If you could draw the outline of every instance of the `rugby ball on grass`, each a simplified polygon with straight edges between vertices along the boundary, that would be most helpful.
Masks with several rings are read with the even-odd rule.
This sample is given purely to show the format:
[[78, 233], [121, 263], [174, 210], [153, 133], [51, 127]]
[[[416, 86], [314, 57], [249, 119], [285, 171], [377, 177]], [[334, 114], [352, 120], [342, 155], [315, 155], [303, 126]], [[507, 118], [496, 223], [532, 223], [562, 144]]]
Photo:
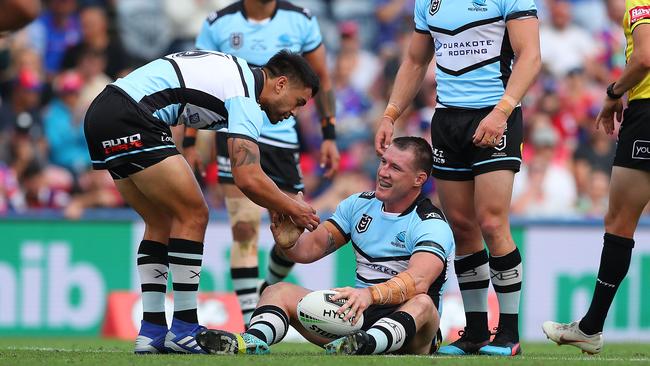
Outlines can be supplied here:
[[336, 292], [331, 290], [320, 290], [311, 292], [304, 296], [297, 304], [297, 312], [299, 320], [303, 327], [313, 334], [330, 339], [336, 339], [352, 333], [360, 329], [363, 324], [363, 316], [352, 326], [352, 319], [344, 321], [344, 314], [337, 314], [336, 311], [347, 301], [346, 299], [332, 300]]

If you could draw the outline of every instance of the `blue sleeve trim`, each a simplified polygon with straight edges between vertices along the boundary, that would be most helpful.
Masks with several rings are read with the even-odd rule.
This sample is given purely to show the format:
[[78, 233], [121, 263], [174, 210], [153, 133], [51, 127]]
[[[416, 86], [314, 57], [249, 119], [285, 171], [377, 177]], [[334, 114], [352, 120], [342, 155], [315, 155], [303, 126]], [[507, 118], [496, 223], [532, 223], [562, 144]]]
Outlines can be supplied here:
[[345, 232], [340, 226], [333, 218], [330, 218], [325, 221], [329, 222], [336, 227], [336, 228], [344, 237], [347, 241], [350, 241], [351, 237], [350, 233], [345, 233]]

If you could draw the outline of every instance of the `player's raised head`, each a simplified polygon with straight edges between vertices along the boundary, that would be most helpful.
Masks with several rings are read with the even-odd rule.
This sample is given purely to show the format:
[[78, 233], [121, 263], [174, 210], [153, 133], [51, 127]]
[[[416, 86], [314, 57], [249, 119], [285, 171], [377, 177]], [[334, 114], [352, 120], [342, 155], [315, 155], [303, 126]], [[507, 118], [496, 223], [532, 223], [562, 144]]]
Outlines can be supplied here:
[[430, 176], [433, 160], [432, 148], [427, 141], [419, 137], [408, 136], [410, 137], [399, 137], [393, 140], [380, 159], [380, 163], [377, 173], [376, 197], [383, 202], [394, 202], [418, 194], [424, 184]]
[[431, 145], [423, 138], [414, 136], [406, 136], [393, 139], [391, 145], [400, 150], [403, 151], [411, 150], [414, 156], [412, 163], [415, 171], [422, 171], [426, 173], [427, 177], [430, 175], [433, 164], [433, 153]]

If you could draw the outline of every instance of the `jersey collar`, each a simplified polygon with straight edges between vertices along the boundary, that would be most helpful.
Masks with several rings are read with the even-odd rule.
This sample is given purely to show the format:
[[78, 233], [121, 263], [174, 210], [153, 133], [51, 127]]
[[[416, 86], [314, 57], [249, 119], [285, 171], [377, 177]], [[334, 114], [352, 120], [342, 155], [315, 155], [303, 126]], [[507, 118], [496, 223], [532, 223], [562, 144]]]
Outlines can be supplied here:
[[[243, 0], [241, 0], [240, 3], [240, 10], [243, 17], [248, 21], [248, 16], [246, 13]], [[270, 18], [268, 19], [272, 20], [274, 18], [277, 13], [279, 6], [279, 1], [276, 1], [276, 5], [272, 14]]]
[[[402, 217], [407, 215], [411, 213], [417, 206], [421, 201], [427, 198], [424, 194], [420, 193], [416, 198], [412, 204], [403, 212], [397, 217]], [[385, 208], [383, 202], [382, 204], [382, 212], [386, 212], [384, 210]]]
[[400, 213], [400, 217], [405, 216], [411, 213], [417, 206], [421, 201], [427, 198], [424, 194], [420, 193], [411, 205], [401, 214]]

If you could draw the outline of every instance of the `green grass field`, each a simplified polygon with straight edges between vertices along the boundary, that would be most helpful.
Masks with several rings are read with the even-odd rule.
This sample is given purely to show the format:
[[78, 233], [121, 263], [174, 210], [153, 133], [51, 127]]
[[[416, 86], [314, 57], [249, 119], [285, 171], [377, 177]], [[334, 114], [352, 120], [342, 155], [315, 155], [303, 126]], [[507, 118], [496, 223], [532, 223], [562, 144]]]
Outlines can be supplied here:
[[550, 343], [523, 344], [524, 355], [513, 359], [480, 356], [470, 357], [377, 356], [338, 357], [324, 356], [320, 348], [308, 344], [294, 343], [284, 343], [272, 347], [272, 356], [239, 356], [233, 357], [193, 355], [161, 355], [137, 356], [132, 354], [132, 343], [93, 338], [64, 338], [54, 339], [0, 338], [0, 365], [81, 365], [86, 366], [103, 365], [172, 365], [213, 366], [225, 365], [304, 366], [366, 365], [379, 366], [441, 365], [471, 365], [484, 366], [510, 364], [523, 365], [573, 365], [577, 364], [600, 365], [650, 365], [650, 344], [606, 344], [604, 352], [597, 356], [584, 356], [575, 348], [566, 346], [558, 347]]

